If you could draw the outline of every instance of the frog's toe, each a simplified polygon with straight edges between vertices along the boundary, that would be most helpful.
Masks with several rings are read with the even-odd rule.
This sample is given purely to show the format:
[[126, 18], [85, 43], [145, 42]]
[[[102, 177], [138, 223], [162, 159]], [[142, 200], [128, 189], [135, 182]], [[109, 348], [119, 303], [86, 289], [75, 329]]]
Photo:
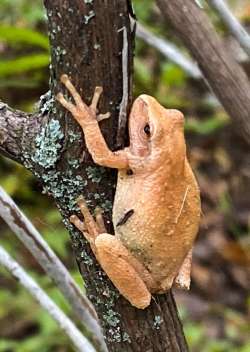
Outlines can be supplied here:
[[75, 215], [71, 215], [69, 219], [71, 223], [75, 225], [78, 229], [79, 230], [82, 232], [86, 231], [86, 227], [83, 221], [82, 221], [78, 218], [79, 217]]
[[107, 230], [104, 222], [103, 213], [102, 209], [100, 207], [96, 207], [95, 210], [95, 219], [99, 232], [99, 234], [103, 233], [107, 233]]

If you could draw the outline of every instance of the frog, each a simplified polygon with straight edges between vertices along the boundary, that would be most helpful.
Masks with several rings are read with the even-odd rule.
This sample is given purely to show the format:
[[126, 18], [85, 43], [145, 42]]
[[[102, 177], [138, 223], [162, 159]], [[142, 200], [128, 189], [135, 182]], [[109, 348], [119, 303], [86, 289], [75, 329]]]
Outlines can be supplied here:
[[77, 203], [83, 216], [84, 221], [74, 214], [70, 216], [70, 220], [88, 241], [95, 256], [100, 265], [122, 296], [126, 298], [135, 308], [142, 309], [149, 307], [153, 294], [164, 294], [174, 286], [189, 289], [193, 244], [198, 232], [201, 210], [200, 193], [198, 184], [187, 158], [186, 146], [184, 134], [184, 116], [180, 111], [163, 107], [154, 97], [144, 94], [137, 97], [133, 102], [128, 119], [129, 146], [114, 152], [108, 147], [98, 123], [110, 114], [98, 114], [98, 104], [103, 88], [96, 86], [90, 106], [85, 103], [67, 75], [63, 73], [61, 81], [73, 98], [74, 103], [67, 100], [62, 93], [58, 93], [56, 98], [64, 108], [70, 112], [82, 129], [87, 149], [95, 163], [101, 166], [118, 169], [117, 182], [112, 214], [112, 218], [115, 235], [109, 234], [106, 229], [101, 209], [96, 209], [95, 216], [92, 215], [82, 195], [78, 198]]

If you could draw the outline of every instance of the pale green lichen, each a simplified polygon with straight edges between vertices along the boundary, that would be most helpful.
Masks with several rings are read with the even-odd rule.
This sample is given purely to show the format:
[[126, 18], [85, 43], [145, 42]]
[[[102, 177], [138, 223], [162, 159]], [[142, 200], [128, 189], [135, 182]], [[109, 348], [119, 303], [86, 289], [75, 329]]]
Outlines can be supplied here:
[[[106, 274], [101, 271], [97, 271], [98, 278], [98, 282], [101, 282], [101, 287], [96, 286], [96, 290], [99, 295], [91, 295], [89, 298], [99, 307], [103, 314], [104, 327], [106, 331], [106, 337], [108, 341], [116, 342], [119, 343], [123, 341], [123, 335], [126, 341], [127, 341], [128, 334], [124, 336], [124, 332], [121, 331], [121, 325], [120, 327], [121, 319], [121, 315], [117, 312], [114, 309], [116, 302], [120, 295], [118, 291], [114, 288], [115, 289], [110, 289]], [[105, 297], [102, 300], [100, 297], [101, 295]], [[105, 285], [107, 287], [102, 287]]]
[[72, 168], [77, 169], [80, 167], [80, 163], [78, 159], [70, 159], [69, 158], [68, 163]]
[[122, 336], [121, 329], [118, 325], [118, 327], [114, 329], [109, 329], [108, 331], [109, 333], [108, 340], [112, 342], [116, 342], [118, 343], [122, 342]]
[[46, 169], [53, 167], [57, 161], [60, 155], [59, 152], [62, 146], [61, 143], [64, 137], [60, 124], [58, 120], [51, 119], [47, 125], [43, 127], [39, 135], [36, 136], [35, 143], [36, 148], [33, 156], [31, 157], [32, 161], [45, 168]]
[[118, 343], [122, 341], [122, 336], [120, 324], [121, 319], [121, 315], [113, 309], [116, 302], [120, 295], [118, 291], [116, 289], [112, 290], [107, 286], [107, 288], [101, 293], [108, 299], [105, 299], [102, 303], [103, 306], [104, 304], [105, 310], [104, 308], [105, 313], [103, 316], [104, 321], [106, 326], [107, 326], [108, 335], [107, 339], [110, 341], [118, 342]]
[[93, 259], [89, 256], [85, 250], [82, 250], [80, 256], [80, 260], [85, 264], [88, 266], [92, 266], [93, 264]]
[[99, 45], [101, 44], [95, 43], [94, 45], [94, 49], [97, 50], [99, 50], [101, 46]]
[[118, 313], [111, 309], [109, 309], [103, 316], [104, 319], [109, 326], [113, 327], [117, 327], [120, 322], [120, 315]]
[[105, 201], [101, 203], [101, 206], [103, 210], [108, 211], [112, 210], [112, 203], [111, 201], [106, 199], [107, 200], [103, 200]]
[[87, 4], [92, 4], [93, 2], [93, 0], [84, 0], [84, 3]]
[[52, 21], [54, 22], [51, 22], [51, 29], [49, 33], [50, 36], [53, 41], [56, 37], [57, 32], [60, 32], [61, 30], [60, 26], [58, 26], [56, 22]]
[[122, 341], [125, 342], [131, 343], [131, 339], [128, 333], [126, 332], [125, 331], [122, 335]]
[[68, 133], [69, 142], [73, 143], [75, 141], [80, 139], [81, 138], [81, 134], [79, 133], [73, 132], [71, 129]]
[[105, 169], [101, 167], [97, 167], [89, 166], [86, 168], [87, 176], [93, 183], [99, 183], [103, 177], [105, 173]]
[[[56, 59], [57, 62], [60, 62], [62, 58], [62, 56], [66, 55], [67, 51], [59, 46], [57, 46], [56, 48], [55, 46], [54, 52]], [[57, 28], [57, 32], [58, 31], [62, 30], [59, 28], [58, 29], [59, 25]]]
[[42, 115], [46, 115], [50, 113], [54, 113], [56, 112], [55, 107], [55, 100], [52, 94], [51, 90], [48, 91], [48, 92], [41, 96], [37, 105], [37, 108], [40, 114], [41, 113]]
[[50, 171], [42, 175], [42, 177], [44, 184], [44, 193], [52, 194], [55, 199], [60, 199], [60, 202], [64, 204], [64, 208], [72, 212], [78, 210], [78, 208], [76, 204], [76, 200], [79, 195], [87, 184], [87, 181], [83, 179], [81, 175], [74, 176], [71, 170], [67, 170], [69, 171], [58, 173], [60, 172]]
[[158, 330], [160, 329], [160, 325], [161, 325], [163, 321], [161, 316], [160, 315], [156, 315], [154, 318], [153, 325], [154, 329]]
[[90, 10], [88, 14], [84, 16], [84, 24], [88, 24], [90, 20], [94, 17], [95, 17], [95, 14], [93, 10]]

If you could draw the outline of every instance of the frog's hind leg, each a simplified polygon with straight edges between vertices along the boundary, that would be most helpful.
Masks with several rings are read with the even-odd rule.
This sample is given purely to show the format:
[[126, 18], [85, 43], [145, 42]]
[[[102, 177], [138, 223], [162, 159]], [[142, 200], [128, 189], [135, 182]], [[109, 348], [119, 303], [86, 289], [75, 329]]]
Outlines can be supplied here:
[[178, 274], [175, 279], [175, 285], [180, 288], [185, 289], [189, 291], [191, 278], [190, 279], [191, 272], [192, 254], [192, 249], [190, 249], [186, 257], [185, 258], [181, 267]]
[[137, 260], [132, 255], [121, 242], [121, 241], [114, 236], [106, 233], [102, 233], [96, 238], [95, 243], [97, 258], [100, 264], [120, 293], [134, 306], [141, 309], [145, 308], [150, 304], [151, 296], [149, 289], [143, 279], [143, 275], [138, 268], [141, 264], [137, 262], [138, 266], [136, 269], [135, 265]]
[[96, 208], [95, 213], [95, 220], [90, 212], [83, 197], [79, 197], [77, 203], [84, 217], [84, 222], [79, 219], [76, 215], [71, 215], [70, 220], [83, 234], [90, 244], [92, 250], [101, 266], [119, 291], [131, 304], [138, 308], [142, 309], [148, 306], [151, 300], [151, 292], [154, 292], [156, 285], [151, 275], [147, 270], [127, 249], [118, 238], [107, 233], [100, 208]]

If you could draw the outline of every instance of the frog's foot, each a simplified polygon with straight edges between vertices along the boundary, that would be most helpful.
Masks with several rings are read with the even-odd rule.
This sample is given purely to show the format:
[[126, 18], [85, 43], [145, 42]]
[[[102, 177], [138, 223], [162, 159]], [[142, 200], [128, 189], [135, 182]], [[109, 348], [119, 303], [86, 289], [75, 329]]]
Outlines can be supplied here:
[[192, 248], [188, 253], [184, 260], [182, 265], [180, 269], [178, 274], [175, 279], [175, 285], [180, 288], [185, 289], [189, 291], [191, 278], [190, 279], [191, 272], [192, 254]]
[[97, 107], [100, 97], [102, 93], [102, 87], [96, 87], [90, 106], [84, 103], [80, 95], [74, 86], [71, 82], [66, 74], [61, 75], [61, 81], [65, 86], [71, 94], [75, 102], [75, 105], [72, 103], [66, 100], [62, 93], [57, 93], [56, 99], [69, 111], [70, 111], [73, 116], [82, 127], [96, 120], [101, 122], [101, 120], [109, 117], [110, 115], [109, 113], [97, 115]]
[[95, 247], [95, 240], [100, 233], [106, 232], [104, 221], [102, 216], [102, 212], [100, 208], [96, 208], [96, 221], [89, 211], [85, 199], [81, 196], [77, 199], [77, 203], [84, 218], [84, 221], [81, 221], [76, 215], [72, 215], [70, 218], [70, 222], [74, 224], [78, 229], [78, 230], [82, 232], [84, 236], [90, 244], [93, 251], [96, 252]]

